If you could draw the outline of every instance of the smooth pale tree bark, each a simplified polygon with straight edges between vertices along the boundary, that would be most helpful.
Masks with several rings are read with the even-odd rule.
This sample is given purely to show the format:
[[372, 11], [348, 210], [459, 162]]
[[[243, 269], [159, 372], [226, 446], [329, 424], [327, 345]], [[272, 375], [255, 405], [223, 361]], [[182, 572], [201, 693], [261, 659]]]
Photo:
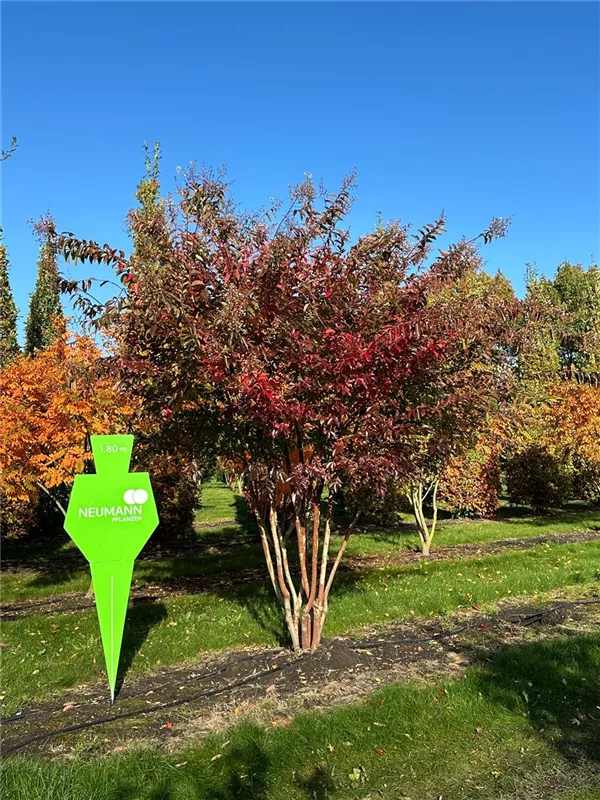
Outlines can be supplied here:
[[[407, 495], [409, 501], [414, 515], [420, 542], [420, 548], [422, 555], [426, 556], [430, 554], [430, 550], [432, 542], [436, 529], [438, 515], [437, 494], [439, 482], [439, 477], [436, 477], [425, 490], [424, 482], [416, 482], [410, 485]], [[424, 512], [424, 503], [431, 492], [433, 514], [431, 522], [429, 523]]]
[[[258, 524], [268, 572], [277, 598], [283, 608], [284, 616], [294, 651], [316, 650], [320, 643], [327, 615], [329, 594], [337, 571], [344, 554], [350, 536], [359, 517], [358, 513], [346, 530], [340, 548], [331, 564], [329, 560], [331, 537], [332, 497], [327, 500], [327, 512], [324, 526], [322, 522], [318, 498], [310, 503], [310, 512], [305, 515], [299, 510], [298, 503], [294, 502], [294, 519], [286, 530], [282, 531], [275, 507], [270, 503], [265, 515], [257, 514]], [[289, 549], [294, 531], [298, 555], [299, 575], [295, 580], [290, 566]], [[308, 536], [307, 529], [313, 528]]]

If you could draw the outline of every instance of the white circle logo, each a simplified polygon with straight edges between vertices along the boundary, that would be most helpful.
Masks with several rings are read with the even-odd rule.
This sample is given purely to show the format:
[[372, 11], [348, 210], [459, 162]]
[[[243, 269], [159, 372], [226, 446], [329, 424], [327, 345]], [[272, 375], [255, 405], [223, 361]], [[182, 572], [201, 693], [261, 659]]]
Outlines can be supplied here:
[[133, 504], [142, 505], [146, 503], [148, 499], [148, 492], [143, 489], [128, 489], [124, 494], [123, 499], [126, 504], [131, 505]]

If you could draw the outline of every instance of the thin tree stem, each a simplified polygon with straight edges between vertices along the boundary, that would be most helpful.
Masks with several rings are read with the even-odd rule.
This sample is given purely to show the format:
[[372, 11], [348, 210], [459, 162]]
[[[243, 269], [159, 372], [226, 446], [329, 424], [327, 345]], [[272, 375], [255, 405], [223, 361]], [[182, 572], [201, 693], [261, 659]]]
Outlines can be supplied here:
[[66, 511], [60, 502], [54, 497], [52, 495], [48, 489], [40, 482], [36, 481], [37, 485], [47, 494], [59, 509], [66, 518]]

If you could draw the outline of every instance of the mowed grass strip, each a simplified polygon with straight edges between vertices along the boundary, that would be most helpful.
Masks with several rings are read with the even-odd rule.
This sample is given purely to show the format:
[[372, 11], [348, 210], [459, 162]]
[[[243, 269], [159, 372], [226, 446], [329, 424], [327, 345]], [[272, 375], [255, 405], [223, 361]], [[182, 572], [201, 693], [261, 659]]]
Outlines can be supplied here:
[[[565, 509], [544, 515], [523, 515], [516, 517], [501, 517], [491, 520], [456, 520], [441, 522], [434, 537], [432, 548], [433, 554], [436, 547], [450, 547], [468, 544], [484, 545], [492, 542], [550, 536], [557, 536], [575, 531], [600, 530], [600, 509], [576, 503]], [[354, 536], [350, 538], [347, 550], [348, 555], [358, 556], [390, 552], [398, 548], [418, 549], [418, 537], [415, 531], [403, 530], [371, 530], [367, 533]]]
[[[476, 604], [483, 607], [510, 596], [536, 596], [555, 589], [599, 588], [600, 541], [565, 545], [539, 545], [526, 551], [438, 562], [421, 561], [413, 565], [366, 570], [340, 572], [331, 596], [326, 636], [357, 632], [366, 626], [447, 613]], [[274, 646], [288, 643], [279, 608], [268, 583], [229, 584], [224, 580], [219, 590], [200, 595], [182, 596], [132, 607], [128, 613], [120, 670], [130, 678], [171, 665], [193, 661], [203, 651], [214, 651], [253, 645]], [[104, 665], [95, 610], [75, 614], [35, 615], [3, 624], [3, 693], [8, 712], [80, 684], [105, 681]]]
[[[223, 484], [206, 484], [203, 490], [203, 506], [197, 514], [221, 519], [235, 507], [238, 518], [245, 522], [227, 523], [196, 531], [196, 536], [201, 553], [151, 560], [140, 560], [135, 564], [134, 585], [142, 586], [148, 583], [173, 583], [181, 579], [212, 577], [221, 573], [238, 572], [243, 569], [264, 569], [264, 556], [257, 537], [252, 539], [252, 525], [247, 520], [244, 501]], [[572, 509], [545, 516], [473, 522], [469, 521], [442, 524], [434, 542], [434, 548], [467, 544], [485, 544], [491, 542], [564, 534], [577, 530], [600, 528], [600, 510], [589, 509]], [[55, 595], [87, 591], [89, 584], [89, 566], [65, 535], [64, 542], [55, 547], [50, 564], [42, 571], [28, 570], [2, 573], [2, 602], [10, 603], [49, 598]], [[351, 557], [376, 555], [393, 557], [401, 549], [417, 549], [417, 535], [411, 531], [370, 531], [354, 534], [350, 539], [346, 553]], [[333, 558], [341, 542], [339, 535], [332, 538], [331, 552]], [[47, 541], [38, 546], [33, 540], [30, 546], [32, 556], [36, 556], [36, 548], [48, 548]], [[6, 543], [4, 552], [5, 558], [9, 557], [14, 544]], [[22, 549], [27, 546], [18, 544], [17, 548]], [[200, 579], [197, 588], [203, 588]], [[293, 561], [293, 547], [290, 554]]]
[[201, 485], [201, 503], [195, 515], [195, 521], [198, 525], [216, 523], [223, 520], [228, 521], [245, 522], [248, 517], [247, 507], [243, 496], [235, 493], [225, 483], [218, 481], [209, 481]]
[[[202, 592], [202, 578], [223, 575], [223, 580], [227, 582], [227, 574], [250, 568], [263, 568], [264, 558], [261, 545], [257, 543], [242, 546], [229, 550], [177, 557], [165, 557], [158, 560], [140, 560], [135, 563], [132, 586], [142, 587], [149, 583], [164, 583], [166, 587], [182, 579], [198, 578], [197, 591]], [[26, 570], [12, 573], [2, 573], [2, 603], [25, 603], [32, 600], [50, 599], [58, 595], [87, 592], [90, 584], [90, 569], [83, 556], [70, 554], [70, 562], [62, 568], [52, 568], [48, 571], [36, 572]], [[239, 534], [237, 529], [221, 528], [221, 533], [226, 536]]]
[[511, 798], [540, 797], [587, 800], [597, 797], [593, 775], [599, 765], [600, 726], [596, 709], [600, 670], [600, 634], [557, 638], [506, 648], [484, 664], [469, 669], [461, 679], [387, 687], [363, 703], [321, 713], [309, 713], [262, 728], [247, 722], [170, 756], [151, 750], [137, 750], [101, 758], [48, 762], [21, 757], [5, 758], [3, 788], [10, 800], [107, 800], [172, 798], [178, 800], [315, 800], [341, 800], [376, 797], [386, 800], [423, 800], [443, 796], [445, 800], [499, 800]]

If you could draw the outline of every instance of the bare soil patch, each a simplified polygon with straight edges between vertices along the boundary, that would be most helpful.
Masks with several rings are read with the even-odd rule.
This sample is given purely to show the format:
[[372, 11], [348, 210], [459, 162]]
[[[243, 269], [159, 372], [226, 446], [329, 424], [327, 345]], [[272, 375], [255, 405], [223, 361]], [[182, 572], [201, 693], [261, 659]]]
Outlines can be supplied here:
[[500, 603], [496, 615], [486, 615], [471, 609], [444, 620], [431, 619], [367, 631], [359, 638], [341, 637], [327, 641], [317, 653], [298, 656], [285, 649], [239, 651], [201, 657], [195, 665], [164, 670], [123, 685], [114, 705], [110, 704], [105, 686], [79, 686], [50, 703], [24, 709], [2, 721], [2, 743], [4, 755], [20, 752], [37, 753], [47, 758], [70, 758], [88, 748], [96, 754], [152, 743], [168, 751], [178, 749], [209, 733], [223, 730], [246, 716], [263, 725], [287, 726], [297, 712], [331, 707], [362, 700], [381, 687], [391, 683], [425, 681], [441, 676], [458, 675], [470, 665], [482, 662], [498, 649], [527, 640], [591, 630], [600, 623], [600, 598], [595, 597], [577, 604], [557, 601], [541, 605]]

